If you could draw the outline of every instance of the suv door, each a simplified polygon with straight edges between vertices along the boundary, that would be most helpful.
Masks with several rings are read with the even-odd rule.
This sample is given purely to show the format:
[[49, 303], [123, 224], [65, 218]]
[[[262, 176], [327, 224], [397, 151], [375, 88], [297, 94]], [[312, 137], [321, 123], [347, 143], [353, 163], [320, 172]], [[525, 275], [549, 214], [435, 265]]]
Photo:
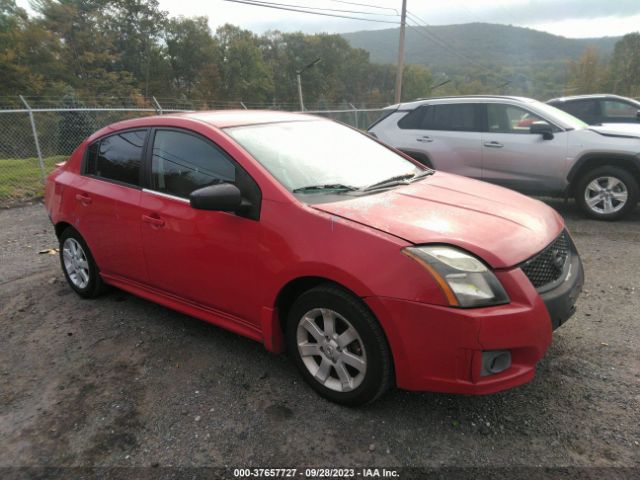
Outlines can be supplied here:
[[88, 146], [82, 165], [82, 174], [73, 188], [72, 197], [77, 204], [77, 226], [91, 250], [102, 274], [121, 276], [141, 282], [146, 280], [146, 266], [142, 255], [139, 219], [139, 208], [141, 189], [141, 174], [143, 153], [148, 129], [135, 129], [119, 132], [99, 139]]
[[531, 124], [545, 120], [532, 112], [522, 107], [503, 103], [486, 103], [486, 121], [482, 139], [482, 176], [483, 180], [530, 194], [559, 193], [563, 188], [567, 148], [567, 133], [555, 127], [553, 139], [545, 140], [542, 135], [529, 133]]
[[246, 217], [227, 212], [198, 210], [191, 207], [188, 198], [192, 191], [213, 184], [227, 182], [236, 184], [244, 194], [248, 195], [255, 208], [260, 209], [260, 191], [253, 179], [225, 152], [209, 139], [189, 131], [171, 128], [158, 128], [153, 130], [147, 157], [149, 186], [143, 191], [141, 203], [143, 211], [141, 218], [143, 246], [149, 274], [149, 284], [153, 287], [206, 307], [211, 307], [244, 319], [256, 317], [255, 312], [247, 311], [251, 302], [242, 302], [243, 292], [256, 291], [256, 257], [259, 253], [260, 225], [253, 211]]
[[478, 105], [473, 103], [454, 103], [444, 104], [422, 105], [398, 121], [398, 129], [395, 133], [392, 144], [406, 153], [421, 161], [420, 154], [424, 155], [435, 169], [479, 179], [482, 175], [481, 138]]

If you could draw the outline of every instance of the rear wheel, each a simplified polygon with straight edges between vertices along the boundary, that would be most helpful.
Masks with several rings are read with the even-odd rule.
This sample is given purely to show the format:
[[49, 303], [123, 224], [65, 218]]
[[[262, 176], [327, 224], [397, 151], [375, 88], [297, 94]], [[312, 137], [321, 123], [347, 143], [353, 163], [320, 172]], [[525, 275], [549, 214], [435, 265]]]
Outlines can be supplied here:
[[79, 295], [84, 298], [94, 298], [104, 291], [105, 285], [100, 276], [99, 271], [91, 253], [83, 238], [75, 229], [69, 227], [64, 230], [60, 236], [60, 258], [63, 272], [67, 281], [73, 290]]
[[286, 332], [288, 349], [306, 382], [322, 396], [340, 404], [353, 406], [372, 402], [386, 391], [392, 383], [393, 375], [391, 357], [383, 331], [375, 318], [361, 300], [337, 286], [326, 284], [312, 289], [302, 294], [294, 303], [289, 313]]
[[613, 166], [602, 166], [588, 172], [579, 179], [576, 190], [576, 201], [587, 215], [593, 218], [603, 220], [616, 220], [629, 214], [635, 207], [638, 201], [638, 184], [634, 177], [627, 171], [621, 168]]

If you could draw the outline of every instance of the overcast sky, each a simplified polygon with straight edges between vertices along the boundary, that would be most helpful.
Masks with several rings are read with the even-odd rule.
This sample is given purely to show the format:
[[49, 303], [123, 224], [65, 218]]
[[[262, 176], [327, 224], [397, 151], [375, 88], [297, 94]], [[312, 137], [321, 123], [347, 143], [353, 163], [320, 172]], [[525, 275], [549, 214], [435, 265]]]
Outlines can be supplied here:
[[[528, 27], [567, 37], [589, 37], [616, 36], [640, 30], [640, 0], [439, 0], [408, 0], [408, 11], [415, 16], [409, 18], [409, 23], [437, 25], [482, 22], [509, 24]], [[258, 33], [271, 29], [286, 31], [323, 32], [338, 33], [392, 27], [396, 25], [306, 14], [229, 2], [222, 0], [159, 0], [161, 8], [168, 11], [172, 16], [183, 15], [188, 16], [203, 15], [208, 17], [212, 30], [225, 23], [231, 23]], [[368, 18], [386, 22], [398, 22], [402, 0], [263, 0], [267, 2], [324, 9], [325, 13]], [[28, 0], [18, 0], [18, 4], [28, 7]], [[362, 13], [338, 12], [334, 10], [349, 10]]]

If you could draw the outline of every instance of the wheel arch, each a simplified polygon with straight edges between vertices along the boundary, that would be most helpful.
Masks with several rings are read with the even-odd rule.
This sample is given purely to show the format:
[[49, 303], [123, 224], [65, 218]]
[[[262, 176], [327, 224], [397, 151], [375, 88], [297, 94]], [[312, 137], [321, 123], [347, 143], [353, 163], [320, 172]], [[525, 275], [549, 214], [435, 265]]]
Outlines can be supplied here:
[[640, 185], [640, 158], [636, 156], [625, 154], [620, 154], [604, 152], [594, 152], [586, 154], [578, 159], [570, 170], [567, 176], [567, 180], [569, 185], [569, 193], [572, 195], [576, 193], [575, 188], [577, 183], [582, 176], [591, 169], [606, 166], [613, 166], [624, 169], [632, 175]]
[[417, 161], [423, 165], [433, 169], [434, 167], [433, 163], [429, 155], [424, 152], [413, 150], [412, 149], [398, 148], [401, 152]]
[[70, 227], [76, 229], [69, 223], [64, 221], [60, 221], [54, 225], [54, 230], [57, 238], [60, 239], [61, 236], [64, 231], [65, 230]]

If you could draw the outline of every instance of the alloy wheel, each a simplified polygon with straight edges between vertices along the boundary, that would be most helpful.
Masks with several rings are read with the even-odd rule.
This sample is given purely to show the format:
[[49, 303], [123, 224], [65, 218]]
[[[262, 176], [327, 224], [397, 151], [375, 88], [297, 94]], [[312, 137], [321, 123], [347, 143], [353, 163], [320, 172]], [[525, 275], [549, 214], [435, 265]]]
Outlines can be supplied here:
[[626, 185], [618, 178], [611, 176], [602, 176], [594, 179], [588, 184], [584, 192], [584, 198], [587, 205], [591, 210], [599, 214], [611, 214], [620, 211], [626, 204], [628, 200], [628, 191]]
[[76, 239], [69, 237], [64, 241], [62, 253], [65, 270], [70, 280], [74, 286], [80, 289], [86, 288], [90, 280], [90, 276], [89, 263], [86, 255], [81, 245]]
[[316, 381], [327, 388], [339, 392], [349, 392], [359, 387], [364, 379], [367, 368], [367, 360], [363, 342], [358, 332], [348, 320], [334, 310], [323, 308], [315, 308], [304, 314], [298, 323], [296, 334], [297, 348], [304, 365]]

